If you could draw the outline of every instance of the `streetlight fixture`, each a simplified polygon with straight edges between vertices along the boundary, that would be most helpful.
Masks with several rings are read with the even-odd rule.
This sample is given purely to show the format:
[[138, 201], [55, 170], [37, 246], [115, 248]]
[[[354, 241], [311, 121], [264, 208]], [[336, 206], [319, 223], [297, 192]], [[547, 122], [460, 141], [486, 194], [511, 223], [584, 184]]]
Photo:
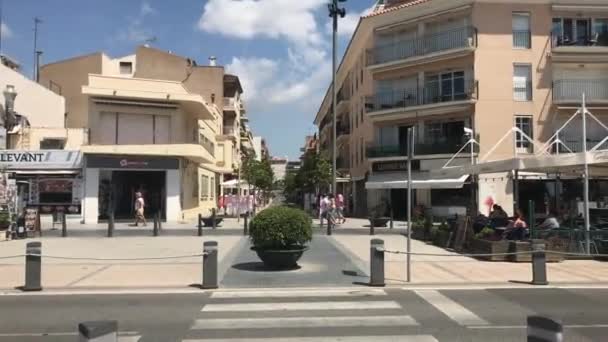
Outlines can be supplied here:
[[0, 149], [7, 149], [7, 128], [11, 123], [12, 119], [14, 116], [14, 104], [17, 93], [15, 89], [14, 85], [7, 85], [3, 93], [5, 99], [5, 103], [4, 112], [0, 119]]
[[336, 150], [337, 129], [336, 124], [337, 113], [336, 108], [337, 97], [336, 80], [337, 54], [337, 40], [338, 18], [344, 18], [346, 14], [345, 8], [339, 8], [339, 2], [345, 2], [348, 0], [331, 0], [331, 3], [328, 4], [329, 16], [333, 18], [332, 47], [332, 122], [333, 123], [332, 132], [332, 193], [337, 193], [336, 180], [337, 161]]

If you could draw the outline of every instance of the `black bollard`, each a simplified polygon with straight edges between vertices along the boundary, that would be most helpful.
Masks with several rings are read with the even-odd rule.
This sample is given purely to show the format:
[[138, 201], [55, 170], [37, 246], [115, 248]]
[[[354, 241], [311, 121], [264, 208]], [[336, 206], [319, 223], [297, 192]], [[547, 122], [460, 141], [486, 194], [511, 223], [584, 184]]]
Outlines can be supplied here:
[[563, 328], [562, 324], [552, 319], [540, 316], [527, 316], [527, 341], [552, 342], [563, 342]]
[[532, 240], [532, 266], [533, 276], [532, 285], [548, 285], [546, 274], [546, 262], [545, 245], [542, 240]]
[[370, 286], [376, 286], [380, 287], [385, 286], [384, 271], [384, 241], [380, 239], [372, 239], [370, 245]]
[[203, 231], [202, 218], [202, 214], [199, 213], [198, 216], [198, 225], [197, 223], [198, 231], [198, 236], [203, 236]]
[[62, 214], [62, 237], [67, 237], [67, 230], [66, 215], [64, 211]]
[[390, 224], [389, 229], [393, 229], [394, 227], [394, 216], [393, 209], [391, 206], [390, 213]]
[[371, 218], [370, 221], [370, 235], [375, 235], [374, 218]]
[[154, 215], [153, 220], [153, 236], [158, 236], [159, 234], [158, 220], [156, 215]]
[[202, 284], [201, 289], [218, 289], [218, 245], [217, 241], [205, 241], [203, 247], [203, 262], [202, 269], [203, 267]]
[[79, 336], [78, 341], [83, 342], [118, 342], [118, 325], [117, 321], [91, 321], [89, 322], [83, 322], [78, 324]]
[[217, 209], [213, 208], [211, 210], [212, 229], [216, 230], [216, 210]]
[[108, 216], [108, 229], [107, 236], [109, 237], [113, 237], [114, 227], [114, 213], [112, 212], [110, 212]]
[[245, 213], [244, 218], [244, 231], [243, 231], [245, 236], [248, 235], [248, 213], [249, 212]]
[[327, 221], [327, 235], [330, 236], [332, 235], [333, 221], [334, 220], [329, 219], [329, 215]]
[[156, 217], [157, 215], [158, 227], [159, 231], [162, 230], [162, 220], [160, 210], [158, 213], [157, 211]]
[[41, 282], [41, 242], [28, 242], [26, 246], [26, 251], [25, 280], [25, 284], [22, 289], [25, 291], [42, 291]]

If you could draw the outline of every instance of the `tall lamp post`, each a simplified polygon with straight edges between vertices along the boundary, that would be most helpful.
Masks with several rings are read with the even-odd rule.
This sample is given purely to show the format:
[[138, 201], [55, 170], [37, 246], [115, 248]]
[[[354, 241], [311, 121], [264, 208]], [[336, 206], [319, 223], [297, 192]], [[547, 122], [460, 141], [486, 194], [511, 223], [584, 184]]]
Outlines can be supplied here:
[[336, 107], [337, 98], [336, 79], [337, 57], [337, 40], [338, 18], [339, 17], [343, 18], [346, 13], [345, 8], [339, 8], [339, 2], [346, 2], [346, 0], [333, 0], [328, 4], [329, 16], [333, 18], [332, 55], [332, 124], [333, 122], [332, 132], [332, 193], [337, 193], [336, 182], [337, 158], [336, 154], [337, 150], [336, 146], [337, 134], [336, 120], [337, 116]]

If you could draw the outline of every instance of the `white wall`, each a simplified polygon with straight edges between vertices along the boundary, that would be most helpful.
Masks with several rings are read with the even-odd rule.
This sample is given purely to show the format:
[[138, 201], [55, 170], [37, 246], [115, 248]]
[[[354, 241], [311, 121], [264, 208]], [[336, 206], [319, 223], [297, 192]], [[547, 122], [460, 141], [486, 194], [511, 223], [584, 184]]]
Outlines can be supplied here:
[[256, 160], [261, 161], [262, 151], [262, 143], [261, 145], [262, 137], [260, 136], [254, 136], [252, 142], [255, 153], [256, 157], [255, 155]]
[[181, 220], [180, 213], [181, 215], [180, 194], [180, 179], [179, 170], [166, 170], [166, 222], [176, 222]]
[[5, 101], [3, 93], [7, 85], [14, 85], [17, 93], [15, 101], [15, 110], [18, 114], [25, 115], [29, 121], [32, 127], [63, 128], [64, 126], [65, 102], [64, 98], [31, 80], [20, 73], [0, 64], [0, 105], [4, 110]]
[[100, 170], [95, 168], [87, 168], [85, 171], [85, 190], [83, 210], [84, 222], [86, 224], [94, 224], [98, 223], [98, 205], [99, 177]]

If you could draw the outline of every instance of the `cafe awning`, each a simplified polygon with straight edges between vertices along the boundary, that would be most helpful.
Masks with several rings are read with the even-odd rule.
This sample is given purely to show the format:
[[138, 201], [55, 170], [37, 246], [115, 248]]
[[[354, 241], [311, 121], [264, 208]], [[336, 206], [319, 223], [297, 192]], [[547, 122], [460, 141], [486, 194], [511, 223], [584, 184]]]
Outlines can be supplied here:
[[[464, 175], [457, 177], [450, 178], [444, 177], [434, 177], [427, 173], [412, 173], [412, 189], [461, 189], [469, 176], [470, 175]], [[366, 183], [366, 189], [406, 189], [408, 186], [407, 175], [403, 171], [398, 173], [380, 173], [372, 174]]]

